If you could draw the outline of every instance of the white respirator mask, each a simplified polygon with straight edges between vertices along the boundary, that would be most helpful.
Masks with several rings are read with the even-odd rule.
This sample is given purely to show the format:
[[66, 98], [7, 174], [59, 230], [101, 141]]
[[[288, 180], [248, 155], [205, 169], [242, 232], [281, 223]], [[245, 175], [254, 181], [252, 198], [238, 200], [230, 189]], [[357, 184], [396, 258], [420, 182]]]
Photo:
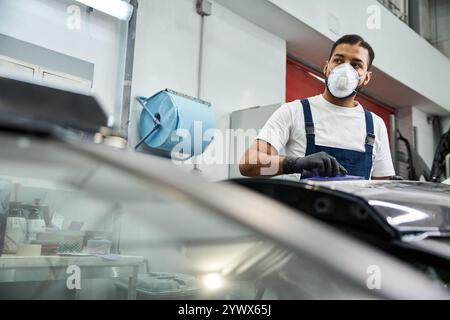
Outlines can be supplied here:
[[360, 80], [365, 77], [359, 75], [355, 69], [348, 63], [344, 63], [334, 68], [330, 73], [326, 80], [326, 84], [329, 91], [335, 98], [343, 99], [348, 98], [357, 93], [358, 85]]

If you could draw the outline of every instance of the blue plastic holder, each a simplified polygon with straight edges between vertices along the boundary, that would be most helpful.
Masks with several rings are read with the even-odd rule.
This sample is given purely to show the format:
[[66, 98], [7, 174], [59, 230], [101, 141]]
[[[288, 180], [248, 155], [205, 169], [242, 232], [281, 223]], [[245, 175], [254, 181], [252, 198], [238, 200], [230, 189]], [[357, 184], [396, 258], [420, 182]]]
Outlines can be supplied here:
[[145, 141], [145, 140], [159, 128], [161, 124], [158, 118], [157, 119], [153, 113], [152, 113], [147, 105], [148, 99], [146, 99], [142, 97], [137, 97], [137, 100], [139, 103], [143, 108], [143, 112], [145, 111], [150, 116], [154, 123], [154, 127], [147, 133], [141, 139], [137, 144], [134, 149], [138, 149]]
[[[140, 140], [135, 147], [136, 149], [145, 143], [148, 147], [169, 153], [172, 152], [175, 147], [184, 146], [181, 153], [190, 157], [203, 153], [213, 139], [213, 133], [205, 134], [207, 131], [216, 128], [215, 116], [209, 103], [168, 89], [161, 91], [149, 98], [139, 97], [136, 99], [143, 108], [140, 119], [139, 128]], [[181, 131], [178, 129], [185, 129]]]

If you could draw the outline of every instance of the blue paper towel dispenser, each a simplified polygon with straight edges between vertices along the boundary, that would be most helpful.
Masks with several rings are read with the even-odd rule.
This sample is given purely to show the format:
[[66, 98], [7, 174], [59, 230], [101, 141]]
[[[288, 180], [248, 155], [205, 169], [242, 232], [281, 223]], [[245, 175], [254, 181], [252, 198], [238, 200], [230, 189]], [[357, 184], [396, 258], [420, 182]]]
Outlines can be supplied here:
[[136, 149], [145, 143], [148, 147], [162, 151], [168, 154], [175, 151], [179, 154], [184, 154], [183, 158], [188, 158], [203, 153], [212, 140], [214, 135], [212, 131], [216, 125], [215, 116], [209, 103], [171, 90], [167, 89], [157, 93], [150, 98], [138, 97], [137, 99], [143, 108], [140, 118], [139, 129], [140, 140], [136, 146]]

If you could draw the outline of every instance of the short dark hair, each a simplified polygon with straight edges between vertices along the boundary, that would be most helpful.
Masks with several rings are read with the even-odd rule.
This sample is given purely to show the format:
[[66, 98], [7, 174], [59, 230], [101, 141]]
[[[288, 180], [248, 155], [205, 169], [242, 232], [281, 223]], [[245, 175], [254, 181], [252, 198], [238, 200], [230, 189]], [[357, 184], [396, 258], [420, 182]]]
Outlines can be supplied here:
[[357, 44], [362, 47], [368, 50], [369, 56], [368, 71], [372, 65], [373, 61], [375, 58], [375, 53], [373, 49], [370, 44], [365, 41], [361, 36], [354, 34], [348, 34], [350, 35], [345, 35], [338, 39], [333, 45], [330, 55], [329, 60], [332, 57], [337, 46], [341, 44], [346, 44], [355, 45]]

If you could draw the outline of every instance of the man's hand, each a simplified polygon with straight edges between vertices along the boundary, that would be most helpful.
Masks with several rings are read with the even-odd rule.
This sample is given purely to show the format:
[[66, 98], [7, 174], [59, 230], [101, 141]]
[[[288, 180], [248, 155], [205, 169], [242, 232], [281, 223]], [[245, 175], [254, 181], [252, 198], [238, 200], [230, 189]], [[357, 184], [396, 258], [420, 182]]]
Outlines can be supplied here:
[[283, 162], [283, 173], [286, 174], [298, 173], [302, 174], [304, 171], [313, 172], [317, 172], [317, 174], [323, 177], [336, 177], [338, 174], [347, 175], [347, 171], [336, 159], [325, 152], [320, 152], [305, 157], [293, 158], [286, 158]]

